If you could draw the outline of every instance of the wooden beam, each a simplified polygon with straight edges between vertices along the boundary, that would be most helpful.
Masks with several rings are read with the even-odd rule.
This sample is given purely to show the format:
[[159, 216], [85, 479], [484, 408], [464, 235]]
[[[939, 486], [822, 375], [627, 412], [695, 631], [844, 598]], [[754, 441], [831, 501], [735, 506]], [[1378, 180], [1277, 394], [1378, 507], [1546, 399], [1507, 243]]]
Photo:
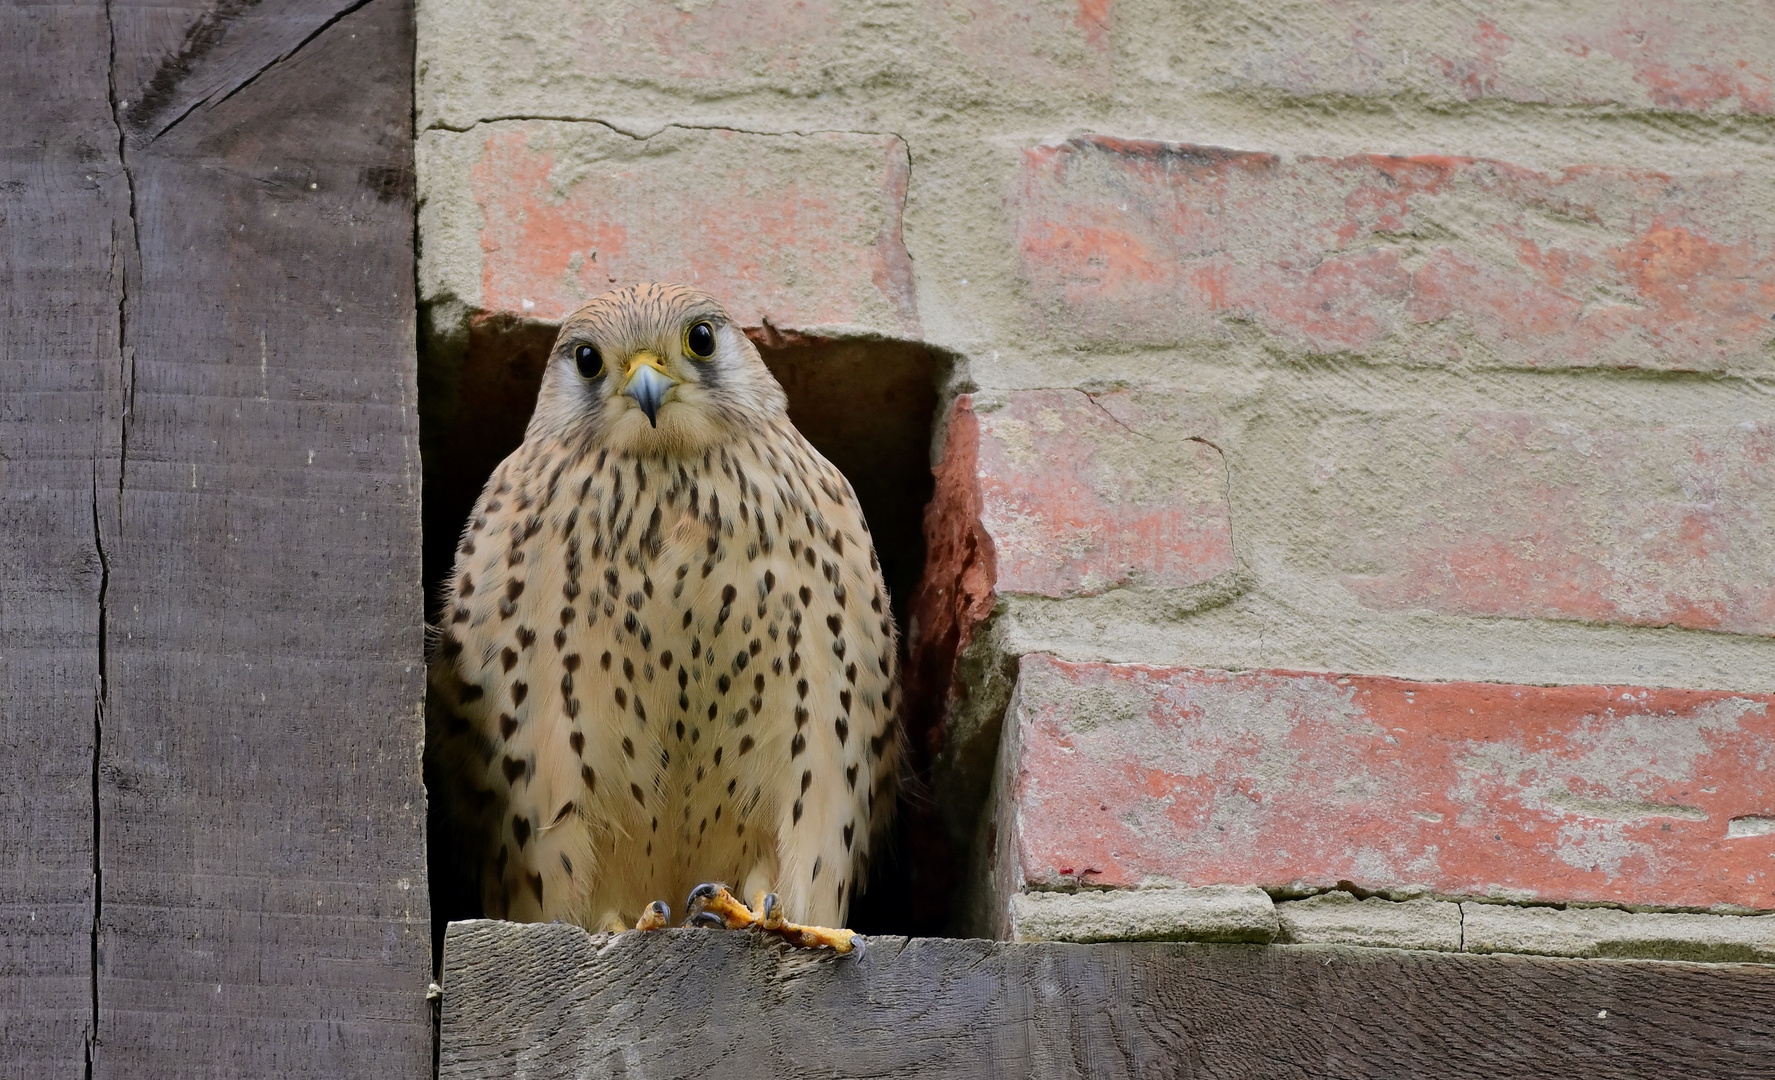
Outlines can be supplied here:
[[0, 272], [0, 568], [0, 950], [0, 1041], [8, 1077], [79, 1076], [93, 1015], [93, 750], [103, 699], [101, 617], [106, 585], [105, 544], [117, 509], [116, 463], [125, 358], [120, 337], [120, 307], [129, 252], [128, 192], [108, 103], [109, 37], [103, 3], [0, 4]]
[[414, 335], [411, 151], [412, 14], [407, 0], [300, 0], [272, 5], [179, 0], [163, 5], [115, 5], [116, 81], [141, 263], [125, 299], [126, 346], [134, 357], [116, 536], [108, 541], [107, 661], [111, 701], [99, 747], [100, 932], [96, 1076], [420, 1077], [430, 1074], [432, 1029], [423, 991], [431, 973], [420, 760], [423, 657]]
[[697, 929], [594, 938], [574, 926], [453, 922], [446, 937], [440, 1068], [441, 1080], [505, 1077], [799, 1077], [1302, 1077], [1345, 1076], [1710, 1078], [1766, 1076], [1775, 1050], [1775, 967], [1569, 960], [1318, 947], [1138, 943], [1099, 945], [1016, 944], [950, 939], [874, 938], [863, 960], [800, 952], [749, 934]]

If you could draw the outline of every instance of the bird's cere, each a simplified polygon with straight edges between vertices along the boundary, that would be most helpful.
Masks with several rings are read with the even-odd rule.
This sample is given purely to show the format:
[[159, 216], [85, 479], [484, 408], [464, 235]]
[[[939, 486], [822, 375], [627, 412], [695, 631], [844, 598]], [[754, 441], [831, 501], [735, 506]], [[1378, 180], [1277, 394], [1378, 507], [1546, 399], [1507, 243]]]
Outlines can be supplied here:
[[664, 372], [661, 359], [653, 353], [644, 351], [636, 354], [630, 359], [625, 376], [624, 394], [634, 399], [647, 416], [651, 425], [657, 427], [657, 414], [672, 389], [677, 385], [677, 381]]

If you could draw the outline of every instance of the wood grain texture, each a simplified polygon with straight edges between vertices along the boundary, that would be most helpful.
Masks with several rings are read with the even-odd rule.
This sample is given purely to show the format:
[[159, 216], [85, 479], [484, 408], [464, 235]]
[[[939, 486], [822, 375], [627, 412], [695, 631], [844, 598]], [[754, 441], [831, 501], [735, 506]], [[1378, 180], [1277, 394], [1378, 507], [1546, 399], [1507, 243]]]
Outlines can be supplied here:
[[128, 196], [107, 98], [108, 32], [102, 3], [0, 5], [0, 240], [0, 553], [0, 844], [0, 1078], [81, 1076], [92, 1016], [93, 850], [93, 748], [101, 697], [101, 607], [105, 578], [97, 528], [114, 510], [122, 353], [118, 321], [128, 237]]
[[424, 1076], [430, 1071], [429, 944], [419, 763], [423, 677], [412, 292], [411, 9], [403, 0], [283, 4], [270, 16], [248, 3], [115, 5], [117, 89], [141, 260], [124, 305], [133, 376], [115, 536], [109, 540], [108, 669], [111, 702], [100, 743], [100, 924], [96, 1076]]
[[[295, 53], [341, 17], [362, 6], [367, 0], [289, 0], [268, 4], [258, 0], [213, 0], [209, 3], [187, 3], [113, 3], [119, 35], [114, 74], [123, 96], [118, 109], [137, 146], [155, 140], [175, 125], [215, 107]], [[399, 64], [404, 59], [392, 53], [380, 59]]]
[[619, 1076], [676, 1077], [1235, 1077], [1742, 1077], [1765, 1076], [1775, 1047], [1775, 967], [1557, 960], [1359, 949], [1137, 943], [1110, 945], [1013, 944], [951, 939], [874, 938], [863, 961], [797, 952], [748, 934], [698, 930], [594, 938], [575, 927], [478, 921], [451, 924], [446, 940], [440, 1070], [442, 1080]]

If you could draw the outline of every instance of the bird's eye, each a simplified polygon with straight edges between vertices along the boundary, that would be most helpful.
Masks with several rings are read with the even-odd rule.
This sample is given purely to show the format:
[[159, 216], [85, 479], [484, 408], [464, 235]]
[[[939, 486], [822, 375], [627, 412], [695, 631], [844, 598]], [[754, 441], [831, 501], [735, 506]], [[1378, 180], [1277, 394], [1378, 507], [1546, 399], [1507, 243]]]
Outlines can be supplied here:
[[713, 356], [715, 349], [715, 334], [712, 325], [706, 321], [700, 321], [689, 327], [685, 332], [685, 349], [688, 354], [699, 359], [708, 359]]
[[597, 377], [603, 373], [603, 360], [597, 348], [589, 344], [580, 344], [575, 348], [574, 355], [577, 370], [582, 377], [589, 380]]

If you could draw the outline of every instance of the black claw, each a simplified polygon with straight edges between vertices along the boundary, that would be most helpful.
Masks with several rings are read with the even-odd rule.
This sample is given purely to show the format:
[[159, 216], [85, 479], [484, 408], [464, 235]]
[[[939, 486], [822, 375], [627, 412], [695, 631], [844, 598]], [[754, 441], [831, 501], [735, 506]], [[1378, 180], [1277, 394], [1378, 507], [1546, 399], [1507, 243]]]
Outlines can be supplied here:
[[671, 915], [671, 910], [669, 906], [662, 901], [657, 900], [652, 902], [648, 905], [648, 910], [656, 915], [663, 920], [669, 922]]
[[725, 920], [720, 916], [712, 912], [700, 911], [692, 915], [683, 924], [688, 927], [724, 929], [727, 925]]
[[854, 956], [857, 963], [861, 963], [863, 959], [866, 948], [866, 940], [862, 935], [858, 934], [851, 939], [852, 947], [851, 951]]
[[715, 897], [725, 886], [719, 883], [705, 883], [697, 886], [690, 893], [687, 899], [686, 905], [687, 911], [695, 908], [699, 900], [705, 900]]

